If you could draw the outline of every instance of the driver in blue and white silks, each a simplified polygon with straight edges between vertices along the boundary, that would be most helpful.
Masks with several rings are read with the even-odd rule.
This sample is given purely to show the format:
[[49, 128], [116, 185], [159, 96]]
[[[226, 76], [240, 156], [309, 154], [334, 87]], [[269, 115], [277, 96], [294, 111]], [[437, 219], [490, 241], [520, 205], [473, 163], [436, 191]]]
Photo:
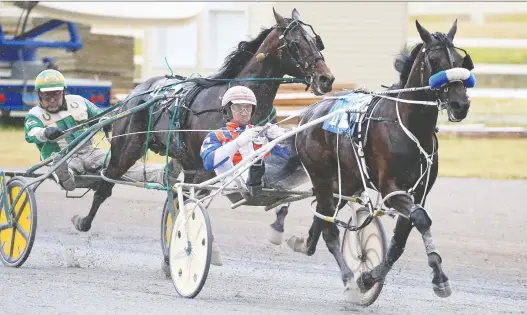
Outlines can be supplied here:
[[[242, 86], [234, 86], [225, 93], [222, 99], [222, 109], [227, 122], [226, 126], [217, 130], [209, 132], [202, 145], [200, 155], [202, 159], [205, 171], [215, 171], [216, 175], [220, 175], [228, 171], [241, 161], [263, 145], [283, 135], [287, 130], [276, 125], [269, 126], [261, 137], [263, 127], [255, 127], [249, 123], [257, 103], [256, 97], [250, 88]], [[234, 184], [239, 187], [237, 184], [253, 186], [261, 186], [261, 184], [263, 174], [258, 174], [250, 179], [251, 183], [247, 182], [249, 175], [249, 170], [243, 173], [237, 183], [233, 181], [230, 187]], [[278, 144], [271, 150], [270, 154], [277, 154], [281, 156], [287, 156], [287, 149]], [[215, 241], [213, 244], [213, 261], [221, 263], [221, 253]], [[277, 210], [286, 205], [279, 205], [275, 211]], [[232, 177], [227, 176], [225, 180], [229, 181]]]
[[[242, 86], [236, 86], [229, 89], [222, 98], [222, 106], [223, 112], [228, 122], [225, 127], [211, 132], [206, 136], [202, 146], [200, 155], [203, 161], [203, 166], [206, 171], [215, 171], [216, 175], [220, 175], [226, 172], [236, 165], [246, 157], [250, 155], [265, 144], [283, 135], [287, 130], [276, 125], [270, 125], [261, 136], [263, 127], [255, 127], [249, 123], [253, 113], [253, 109], [257, 104], [256, 98], [253, 92], [249, 88]], [[249, 175], [248, 170], [242, 174], [242, 179], [241, 184], [257, 185], [261, 185], [261, 176], [255, 178], [251, 178], [252, 183], [247, 183]], [[270, 154], [277, 154], [281, 156], [287, 156], [286, 149], [278, 144], [271, 150]]]

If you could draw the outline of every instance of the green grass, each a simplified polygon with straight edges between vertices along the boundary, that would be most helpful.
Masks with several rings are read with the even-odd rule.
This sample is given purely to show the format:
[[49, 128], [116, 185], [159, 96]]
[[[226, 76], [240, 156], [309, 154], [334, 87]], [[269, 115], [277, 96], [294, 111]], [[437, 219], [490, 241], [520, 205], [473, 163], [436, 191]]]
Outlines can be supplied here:
[[469, 116], [474, 115], [515, 115], [519, 116], [526, 115], [527, 117], [527, 100], [521, 99], [516, 100], [514, 99], [483, 98], [479, 98], [471, 97], [471, 105], [470, 107]]
[[[469, 15], [435, 15], [413, 16], [409, 16], [408, 35], [411, 37], [419, 37], [415, 25], [416, 18], [428, 30], [432, 32], [439, 31], [446, 33], [450, 28], [454, 20], [458, 17], [458, 29], [456, 34], [456, 38], [476, 37], [483, 38], [496, 38], [527, 39], [527, 14], [490, 14], [486, 16], [485, 24], [480, 25], [470, 20]], [[527, 49], [489, 48], [476, 47], [467, 49], [472, 58], [475, 63], [492, 64], [527, 64]]]
[[[503, 179], [527, 179], [527, 159], [525, 158], [527, 150], [527, 140], [523, 139], [468, 139], [440, 136], [440, 162], [439, 175], [453, 177], [469, 177]], [[25, 142], [23, 130], [12, 128], [4, 128], [0, 133], [2, 140], [2, 150], [0, 154], [0, 166], [21, 167], [29, 167], [39, 162], [39, 154], [35, 145]], [[100, 148], [108, 149], [109, 145], [103, 137], [103, 133], [99, 133], [93, 139], [94, 143], [98, 144]], [[147, 163], [165, 163], [165, 157], [149, 152]]]
[[491, 64], [527, 64], [527, 49], [520, 49], [498, 48], [487, 48], [475, 47], [466, 49], [472, 58], [474, 63]]
[[490, 22], [512, 22], [525, 23], [527, 20], [527, 14], [525, 13], [522, 13], [518, 14], [487, 14], [485, 17], [485, 21]]
[[497, 179], [527, 179], [527, 161], [526, 157], [527, 147], [527, 139], [474, 139], [460, 138], [445, 136], [439, 136], [439, 176], [458, 177], [490, 178]]
[[[26, 142], [24, 138], [24, 133], [23, 129], [18, 127], [8, 128], [1, 127], [0, 130], [0, 136], [2, 140], [2, 150], [0, 154], [0, 166], [23, 167], [28, 167], [39, 162], [39, 152], [36, 145]], [[109, 144], [104, 137], [104, 133], [100, 132], [91, 139], [98, 147], [105, 149], [109, 149]], [[147, 163], [161, 164], [165, 164], [165, 157], [160, 156], [149, 151], [147, 158]]]

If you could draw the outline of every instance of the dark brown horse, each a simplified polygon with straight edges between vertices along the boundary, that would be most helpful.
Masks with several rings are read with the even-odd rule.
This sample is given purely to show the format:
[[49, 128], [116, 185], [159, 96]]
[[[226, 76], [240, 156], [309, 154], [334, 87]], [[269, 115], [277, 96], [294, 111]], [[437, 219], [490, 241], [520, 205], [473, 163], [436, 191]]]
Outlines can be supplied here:
[[[358, 138], [364, 143], [364, 156], [370, 180], [367, 187], [378, 190], [383, 197], [395, 191], [411, 192], [388, 197], [386, 205], [400, 213], [387, 253], [382, 262], [370, 272], [363, 272], [356, 283], [353, 273], [345, 262], [340, 248], [338, 227], [315, 216], [307, 238], [293, 237], [287, 242], [294, 250], [310, 256], [314, 254], [321, 234], [338, 264], [346, 290], [358, 287], [363, 292], [369, 290], [377, 281], [383, 281], [393, 265], [403, 253], [408, 236], [414, 226], [421, 233], [428, 258], [428, 263], [433, 271], [432, 287], [438, 296], [447, 298], [451, 293], [449, 280], [442, 268], [442, 260], [434, 244], [430, 227], [432, 222], [424, 207], [426, 197], [435, 182], [438, 171], [437, 139], [435, 133], [439, 109], [446, 108], [450, 122], [459, 122], [467, 116], [470, 104], [464, 80], [451, 80], [438, 88], [396, 94], [392, 96], [399, 101], [375, 96], [369, 105], [365, 120], [361, 122], [362, 131], [358, 134], [336, 134], [317, 126], [307, 129], [296, 136], [296, 146], [300, 159], [311, 179], [317, 202], [316, 212], [331, 217], [335, 214], [337, 199], [332, 194], [338, 192], [338, 158], [340, 163], [342, 195], [352, 196], [361, 193], [364, 189], [361, 177], [361, 168], [356, 157], [360, 147]], [[395, 66], [400, 75], [400, 81], [389, 89], [415, 88], [427, 86], [430, 76], [444, 70], [463, 67], [471, 70], [473, 66], [469, 55], [461, 56], [452, 42], [457, 29], [457, 19], [447, 34], [439, 33], [431, 34], [416, 21], [416, 26], [423, 43], [418, 44], [408, 56], [406, 52], [396, 59]], [[312, 105], [302, 116], [300, 125], [328, 114], [337, 101], [329, 98]], [[437, 106], [426, 106], [410, 102], [437, 102]], [[342, 92], [341, 96], [354, 97], [359, 93]], [[339, 209], [346, 204], [342, 199]]]
[[[313, 37], [307, 30], [314, 32], [311, 26], [301, 21], [299, 13], [295, 8], [292, 12], [292, 18], [284, 18], [278, 14], [273, 9], [276, 25], [263, 31], [253, 40], [240, 42], [237, 48], [226, 58], [225, 63], [220, 72], [210, 78], [197, 78], [181, 85], [184, 90], [168, 92], [183, 94], [183, 103], [176, 107], [171, 104], [160, 103], [153, 107], [150, 130], [156, 131], [184, 129], [189, 130], [213, 130], [226, 126], [221, 108], [221, 97], [231, 84], [242, 84], [252, 89], [257, 97], [258, 105], [252, 118], [253, 124], [275, 121], [275, 112], [273, 101], [283, 77], [287, 75], [300, 79], [306, 83], [316, 95], [321, 95], [331, 91], [334, 77], [327, 66], [321, 53], [323, 46], [321, 38], [315, 33]], [[145, 109], [115, 122], [113, 126], [113, 137], [111, 141], [111, 158], [105, 174], [108, 178], [118, 179], [145, 153], [146, 134], [149, 118], [149, 110]], [[185, 170], [203, 171], [200, 149], [207, 132], [175, 132], [168, 143], [168, 132], [151, 133], [148, 146], [154, 152], [172, 157], [170, 169], [178, 162]], [[152, 91], [157, 87], [164, 87], [182, 80], [158, 76], [151, 78], [136, 87], [121, 106], [119, 113], [138, 106], [152, 99]], [[114, 184], [102, 181], [95, 192], [91, 209], [86, 217], [75, 216], [72, 220], [78, 231], [88, 231], [100, 206], [111, 194]], [[185, 175], [185, 182], [200, 182], [214, 176], [214, 173], [197, 172], [193, 175], [189, 173]], [[136, 134], [118, 137], [130, 133]]]

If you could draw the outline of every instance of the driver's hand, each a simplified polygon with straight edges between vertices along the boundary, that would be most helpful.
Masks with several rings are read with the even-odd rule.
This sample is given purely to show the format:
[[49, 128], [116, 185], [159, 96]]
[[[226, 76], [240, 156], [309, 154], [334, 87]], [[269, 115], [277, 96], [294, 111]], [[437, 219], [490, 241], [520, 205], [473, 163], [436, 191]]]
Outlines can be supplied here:
[[[102, 127], [102, 130], [106, 133], [110, 133], [112, 129], [112, 124], [114, 123], [109, 123], [111, 124], [107, 124]], [[104, 117], [99, 120], [99, 122], [101, 122], [106, 120], [109, 118]]]
[[53, 140], [63, 135], [65, 133], [59, 128], [51, 126], [50, 126], [46, 128], [44, 132], [44, 136], [49, 140]]
[[268, 138], [275, 139], [283, 135], [287, 132], [287, 130], [278, 126], [279, 125], [272, 124], [268, 124], [265, 126], [269, 126], [265, 134]]
[[261, 131], [261, 127], [260, 129], [256, 128], [246, 128], [235, 140], [237, 144], [241, 147], [254, 140], [258, 135]]

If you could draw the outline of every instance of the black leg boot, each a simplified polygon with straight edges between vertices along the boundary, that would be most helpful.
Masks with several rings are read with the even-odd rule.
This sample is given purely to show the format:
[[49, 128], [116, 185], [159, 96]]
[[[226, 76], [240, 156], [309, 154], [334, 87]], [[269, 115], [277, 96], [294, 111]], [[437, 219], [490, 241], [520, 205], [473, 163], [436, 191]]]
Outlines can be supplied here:
[[265, 165], [263, 159], [261, 159], [249, 168], [249, 174], [247, 182], [247, 185], [249, 189], [250, 194], [253, 196], [259, 193], [262, 189], [262, 179], [265, 172]]

